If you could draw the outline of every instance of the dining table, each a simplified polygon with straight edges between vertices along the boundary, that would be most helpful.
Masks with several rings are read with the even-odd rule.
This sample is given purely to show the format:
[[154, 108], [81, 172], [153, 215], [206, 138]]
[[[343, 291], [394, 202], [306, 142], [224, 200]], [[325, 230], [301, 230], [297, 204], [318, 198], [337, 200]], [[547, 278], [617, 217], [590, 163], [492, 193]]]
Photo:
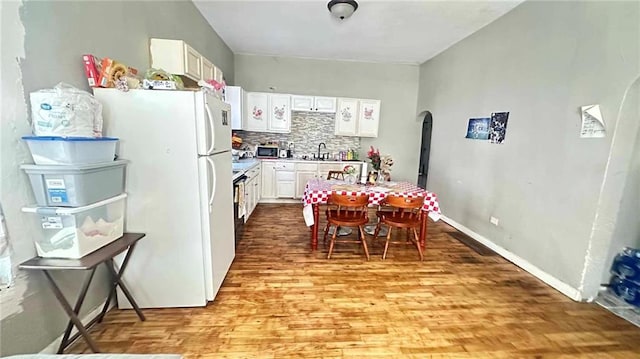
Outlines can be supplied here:
[[351, 183], [340, 180], [326, 180], [319, 178], [308, 180], [302, 199], [303, 205], [303, 215], [306, 225], [311, 228], [310, 242], [312, 250], [317, 250], [318, 242], [319, 206], [327, 203], [331, 194], [354, 195], [369, 194], [369, 207], [374, 207], [383, 204], [384, 198], [390, 195], [401, 196], [409, 198], [420, 197], [425, 198], [421, 213], [421, 222], [419, 240], [421, 247], [425, 247], [428, 217], [437, 222], [441, 216], [440, 208], [436, 194], [409, 182], [379, 182], [372, 184]]

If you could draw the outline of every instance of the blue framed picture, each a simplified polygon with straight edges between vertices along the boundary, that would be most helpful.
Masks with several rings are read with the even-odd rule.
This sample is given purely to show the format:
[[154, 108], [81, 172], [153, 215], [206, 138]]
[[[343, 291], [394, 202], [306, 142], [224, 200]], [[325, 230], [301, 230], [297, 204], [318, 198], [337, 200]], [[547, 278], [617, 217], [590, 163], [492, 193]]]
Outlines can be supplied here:
[[491, 119], [487, 117], [488, 118], [470, 118], [468, 123], [468, 127], [467, 131], [466, 138], [470, 139], [485, 140], [489, 140], [489, 132]]

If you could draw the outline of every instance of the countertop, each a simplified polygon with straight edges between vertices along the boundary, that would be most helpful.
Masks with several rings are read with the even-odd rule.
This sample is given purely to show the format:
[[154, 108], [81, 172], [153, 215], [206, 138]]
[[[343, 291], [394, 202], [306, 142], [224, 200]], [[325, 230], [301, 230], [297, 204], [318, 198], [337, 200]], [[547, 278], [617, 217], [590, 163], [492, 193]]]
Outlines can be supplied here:
[[284, 158], [272, 159], [268, 158], [270, 159], [260, 159], [258, 160], [266, 161], [287, 162], [310, 163], [361, 163], [366, 161], [358, 160], [308, 160], [297, 158]]
[[232, 162], [232, 166], [233, 174], [232, 180], [236, 181], [235, 180], [245, 174], [245, 172], [255, 167], [260, 165], [260, 159], [250, 158], [252, 159], [245, 159], [237, 161]]

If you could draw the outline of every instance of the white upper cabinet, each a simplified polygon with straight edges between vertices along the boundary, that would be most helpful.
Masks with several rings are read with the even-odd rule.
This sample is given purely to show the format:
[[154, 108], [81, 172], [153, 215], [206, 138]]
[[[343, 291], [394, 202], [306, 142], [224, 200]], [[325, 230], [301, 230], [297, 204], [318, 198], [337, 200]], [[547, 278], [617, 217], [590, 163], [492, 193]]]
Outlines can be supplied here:
[[282, 94], [269, 94], [269, 103], [270, 109], [268, 127], [269, 132], [281, 132], [286, 133], [290, 132], [291, 122], [291, 108], [290, 101], [291, 103], [290, 95]]
[[202, 56], [195, 50], [185, 43], [184, 44], [184, 49], [185, 63], [184, 74], [196, 80], [202, 79]]
[[231, 110], [231, 118], [232, 130], [244, 130], [243, 123], [247, 121], [243, 119], [244, 112], [244, 104], [246, 101], [246, 96], [245, 92], [241, 87], [237, 86], [226, 86], [226, 102], [230, 104]]
[[345, 136], [357, 136], [358, 134], [357, 118], [358, 114], [358, 99], [340, 98], [338, 101], [335, 123], [335, 134]]
[[244, 118], [245, 120], [244, 129], [250, 131], [266, 132], [268, 127], [269, 109], [269, 94], [265, 93], [252, 93], [250, 92], [246, 94], [245, 114]]
[[332, 97], [328, 97], [292, 95], [291, 98], [291, 106], [293, 111], [320, 112], [332, 113], [336, 112], [336, 98]]
[[292, 95], [291, 98], [291, 104], [292, 110], [297, 111], [313, 111], [314, 105], [314, 97], [312, 96], [308, 96]]
[[378, 137], [378, 132], [380, 113], [380, 100], [366, 100], [362, 99], [359, 100], [358, 123], [358, 135], [361, 137]]
[[207, 80], [214, 79], [215, 73], [214, 69], [215, 67], [210, 61], [203, 57], [202, 58], [202, 78], [203, 80]]
[[224, 78], [223, 73], [219, 67], [213, 66], [214, 70], [214, 74], [212, 78], [217, 82], [221, 84]]
[[314, 99], [314, 110], [318, 112], [335, 113], [336, 111], [336, 98], [334, 97], [320, 97], [316, 96]]
[[[218, 76], [214, 64], [185, 42], [181, 40], [150, 38], [151, 68], [162, 69], [172, 74], [183, 76], [194, 81], [214, 79]], [[222, 73], [220, 70], [219, 81], [222, 81]]]
[[246, 99], [244, 121], [242, 129], [250, 131], [263, 132], [289, 133], [291, 126], [291, 96], [287, 94], [279, 94], [265, 93], [247, 92]]
[[340, 98], [338, 101], [338, 106], [336, 115], [335, 132], [336, 135], [349, 136], [372, 137], [377, 137], [380, 117], [380, 100], [355, 99], [347, 98]]

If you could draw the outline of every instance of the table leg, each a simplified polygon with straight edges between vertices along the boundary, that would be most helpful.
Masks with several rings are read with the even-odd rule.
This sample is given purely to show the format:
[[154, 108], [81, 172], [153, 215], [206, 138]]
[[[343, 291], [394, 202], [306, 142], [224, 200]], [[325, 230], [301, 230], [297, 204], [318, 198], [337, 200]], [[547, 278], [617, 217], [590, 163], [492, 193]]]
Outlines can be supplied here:
[[[90, 337], [88, 332], [78, 317], [76, 313], [72, 308], [50, 274], [47, 270], [43, 270], [44, 273], [49, 282], [56, 297], [66, 313], [70, 317], [70, 322], [74, 324], [86, 341], [90, 348], [95, 353], [100, 353], [97, 345], [91, 337]], [[91, 281], [91, 279], [85, 281], [76, 305], [78, 311], [87, 293], [87, 289]], [[67, 343], [63, 340], [57, 354], [62, 354], [62, 352]], [[89, 277], [92, 278], [95, 271], [95, 267]]]
[[426, 211], [421, 211], [421, 226], [419, 239], [420, 243], [420, 246], [424, 249], [426, 244], [427, 226], [428, 220], [428, 216]]
[[[120, 288], [127, 299], [133, 307], [140, 320], [143, 321], [146, 319], [139, 307], [126, 287], [119, 278], [115, 280], [117, 280], [117, 284]], [[109, 267], [111, 272], [114, 277], [115, 277], [119, 274], [111, 267]]]
[[113, 281], [109, 296], [98, 318], [98, 322], [102, 322], [111, 301], [116, 294], [116, 289], [118, 285], [134, 308], [135, 311], [141, 321], [145, 321], [146, 319], [137, 304], [133, 299], [128, 290], [124, 286], [121, 281], [121, 278], [128, 264], [132, 252], [135, 247], [135, 242], [127, 252], [118, 272], [115, 271], [113, 260], [113, 258], [105, 262]]
[[[95, 267], [88, 276], [86, 276], [74, 308], [73, 310], [76, 315], [78, 315], [84, 300], [88, 291], [89, 286], [95, 273]], [[67, 325], [57, 353], [61, 355], [69, 342], [69, 337], [74, 323], [70, 320]]]
[[312, 250], [317, 250], [318, 242], [318, 238], [319, 218], [319, 205], [316, 203], [312, 205], [314, 219], [314, 223], [312, 227], [311, 225], [311, 246]]
[[[100, 324], [101, 323], [105, 316], [111, 302], [111, 301], [116, 294], [117, 281], [116, 283], [115, 280], [112, 284], [109, 294], [109, 295], [97, 320]], [[113, 259], [110, 259], [104, 263], [108, 266], [113, 266]]]

